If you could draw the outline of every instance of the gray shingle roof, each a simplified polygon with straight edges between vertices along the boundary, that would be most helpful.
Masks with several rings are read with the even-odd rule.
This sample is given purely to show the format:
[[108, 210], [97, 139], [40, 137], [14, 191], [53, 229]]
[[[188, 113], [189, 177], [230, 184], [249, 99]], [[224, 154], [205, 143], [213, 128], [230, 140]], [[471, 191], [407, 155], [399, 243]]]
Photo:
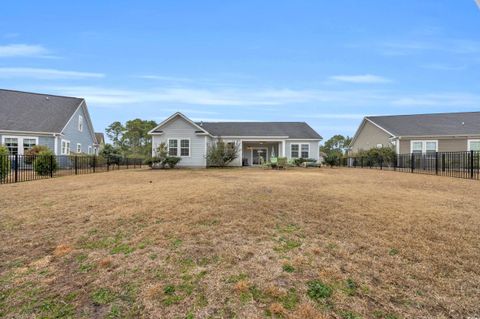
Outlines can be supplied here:
[[97, 141], [98, 144], [104, 144], [105, 142], [104, 134], [101, 132], [95, 132], [95, 137]]
[[0, 89], [0, 130], [17, 131], [47, 132], [60, 133], [82, 101], [84, 99], [78, 98], [16, 91]]
[[321, 136], [306, 123], [304, 122], [197, 122], [196, 124], [200, 126], [214, 136], [263, 136], [267, 137], [284, 136], [290, 138], [303, 139], [321, 139]]
[[447, 113], [425, 114], [406, 115], [384, 116], [371, 116], [365, 117], [375, 123], [396, 136], [431, 136], [466, 135], [480, 135], [480, 112], [464, 112], [460, 113]]

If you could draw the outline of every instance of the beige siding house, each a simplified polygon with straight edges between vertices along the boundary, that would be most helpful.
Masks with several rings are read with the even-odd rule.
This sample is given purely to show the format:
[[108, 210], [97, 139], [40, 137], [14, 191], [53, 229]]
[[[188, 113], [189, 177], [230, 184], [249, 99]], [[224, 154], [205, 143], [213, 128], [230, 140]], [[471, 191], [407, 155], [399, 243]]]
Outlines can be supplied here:
[[319, 160], [319, 144], [322, 137], [305, 122], [194, 122], [181, 113], [177, 112], [165, 120], [148, 133], [152, 136], [152, 155], [154, 155], [160, 144], [165, 143], [170, 155], [181, 157], [178, 166], [191, 167], [207, 167], [206, 156], [208, 147], [220, 139], [226, 143], [235, 143], [239, 146], [238, 157], [229, 165], [234, 166], [256, 166], [277, 156], [287, 157], [287, 159], [304, 158]]
[[364, 118], [350, 145], [350, 153], [354, 154], [361, 150], [366, 150], [377, 147], [391, 147], [395, 149], [397, 154], [420, 153], [424, 154], [434, 152], [480, 151], [480, 112], [465, 112], [461, 113], [445, 113], [406, 115], [384, 116], [369, 116]]

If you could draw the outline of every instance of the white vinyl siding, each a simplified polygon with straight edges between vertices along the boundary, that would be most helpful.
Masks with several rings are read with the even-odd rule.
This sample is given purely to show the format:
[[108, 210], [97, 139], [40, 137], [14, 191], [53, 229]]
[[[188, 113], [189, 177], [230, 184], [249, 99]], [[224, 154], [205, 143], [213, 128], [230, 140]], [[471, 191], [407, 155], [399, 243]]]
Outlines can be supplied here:
[[[153, 135], [152, 140], [152, 147], [155, 151], [161, 143], [165, 143], [169, 148], [169, 140], [176, 140], [177, 148], [175, 152], [172, 149], [172, 156], [180, 156], [181, 140], [188, 140], [188, 152], [189, 156], [181, 156], [181, 160], [178, 164], [179, 167], [206, 167], [206, 159], [207, 143], [211, 141], [208, 136], [196, 134], [199, 129], [179, 116], [160, 127], [164, 134], [160, 135]], [[186, 142], [182, 142], [185, 147], [182, 149], [185, 155], [187, 151]]]

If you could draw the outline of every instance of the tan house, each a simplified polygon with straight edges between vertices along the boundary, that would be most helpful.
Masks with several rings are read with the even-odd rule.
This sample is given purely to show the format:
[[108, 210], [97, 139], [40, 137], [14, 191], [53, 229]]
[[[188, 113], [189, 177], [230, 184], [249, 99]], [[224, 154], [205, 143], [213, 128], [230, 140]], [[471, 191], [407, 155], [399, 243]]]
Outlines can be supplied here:
[[397, 154], [405, 154], [412, 153], [423, 154], [439, 152], [480, 151], [480, 112], [464, 112], [462, 113], [447, 113], [425, 114], [382, 116], [368, 116], [364, 118], [350, 144], [350, 153], [354, 154], [361, 150], [366, 150], [377, 147], [391, 147], [395, 149]]

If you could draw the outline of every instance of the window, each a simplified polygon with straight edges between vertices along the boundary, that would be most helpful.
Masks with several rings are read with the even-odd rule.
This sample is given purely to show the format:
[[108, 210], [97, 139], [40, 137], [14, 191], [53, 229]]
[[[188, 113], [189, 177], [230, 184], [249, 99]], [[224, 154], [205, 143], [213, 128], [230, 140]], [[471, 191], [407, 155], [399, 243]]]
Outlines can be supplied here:
[[411, 152], [414, 154], [425, 154], [429, 155], [434, 154], [438, 151], [438, 141], [434, 140], [429, 140], [425, 141], [411, 141]]
[[64, 155], [69, 155], [70, 153], [70, 141], [64, 140], [62, 140], [61, 143], [61, 154]]
[[468, 143], [468, 151], [480, 151], [480, 140], [469, 140]]
[[428, 155], [435, 154], [437, 150], [437, 142], [435, 141], [426, 141], [425, 144], [425, 153]]
[[30, 149], [34, 146], [36, 145], [36, 139], [32, 138], [24, 138], [23, 141], [23, 147], [24, 153]]
[[178, 140], [174, 139], [169, 139], [168, 142], [168, 154], [171, 156], [177, 156], [178, 152]]
[[190, 140], [188, 139], [184, 139], [180, 140], [180, 156], [182, 156], [186, 157], [190, 156]]
[[83, 118], [80, 114], [78, 120], [78, 129], [81, 133], [83, 130]]
[[92, 146], [88, 146], [88, 153], [89, 155], [92, 154]]
[[309, 158], [309, 144], [301, 144], [301, 158]]
[[299, 156], [299, 144], [291, 144], [291, 158], [298, 158]]
[[81, 153], [82, 151], [81, 145], [82, 144], [78, 143], [77, 142], [76, 153]]
[[5, 138], [4, 141], [4, 143], [8, 150], [11, 156], [12, 155], [17, 155], [18, 153], [18, 138]]

